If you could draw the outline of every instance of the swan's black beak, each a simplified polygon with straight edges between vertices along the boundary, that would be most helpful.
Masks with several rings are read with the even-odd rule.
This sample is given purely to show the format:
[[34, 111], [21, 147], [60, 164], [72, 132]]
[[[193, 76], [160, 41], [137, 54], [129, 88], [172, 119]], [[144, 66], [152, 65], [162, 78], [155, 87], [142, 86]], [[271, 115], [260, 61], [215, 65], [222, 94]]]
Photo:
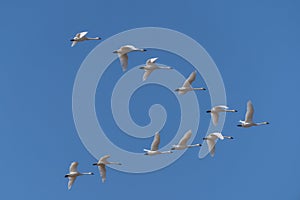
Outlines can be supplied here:
[[93, 171], [91, 174], [92, 175], [94, 175]]
[[70, 39], [70, 41], [74, 41], [74, 39]]
[[206, 111], [206, 113], [211, 113], [211, 110], [207, 110], [209, 111]]
[[235, 139], [232, 137], [230, 137], [230, 139]]
[[203, 138], [203, 140], [207, 140], [207, 138]]
[[268, 122], [266, 122], [266, 124], [271, 124]]
[[114, 53], [118, 53], [116, 49], [115, 51], [112, 52]]
[[180, 89], [175, 89], [174, 91], [178, 92], [179, 90]]
[[148, 51], [145, 49], [143, 49], [143, 51]]
[[236, 110], [234, 110], [234, 112], [239, 112]]
[[243, 126], [240, 124], [236, 126], [241, 127]]
[[92, 165], [97, 165], [97, 163], [93, 163]]
[[63, 176], [66, 178], [69, 176], [67, 175]]

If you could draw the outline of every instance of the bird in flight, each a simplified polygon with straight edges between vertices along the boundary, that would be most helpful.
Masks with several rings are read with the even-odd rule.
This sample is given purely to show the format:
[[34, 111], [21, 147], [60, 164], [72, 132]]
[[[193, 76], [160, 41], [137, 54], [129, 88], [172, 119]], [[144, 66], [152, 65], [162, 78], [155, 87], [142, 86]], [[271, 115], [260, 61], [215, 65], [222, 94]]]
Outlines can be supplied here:
[[212, 120], [214, 125], [216, 126], [218, 122], [219, 117], [219, 113], [222, 112], [237, 112], [237, 110], [229, 110], [227, 106], [221, 105], [217, 105], [219, 106], [215, 106], [210, 110], [206, 111], [206, 112], [211, 114]]
[[154, 137], [154, 139], [151, 145], [151, 149], [150, 150], [146, 149], [144, 149], [145, 153], [145, 155], [154, 156], [152, 155], [165, 154], [169, 154], [174, 152], [170, 151], [160, 151], [158, 150], [160, 142], [160, 136], [159, 132], [157, 132]]
[[93, 164], [94, 165], [98, 166], [100, 173], [100, 174], [102, 178], [102, 182], [105, 182], [106, 178], [106, 165], [110, 164], [121, 165], [121, 163], [117, 162], [110, 162], [106, 160], [111, 157], [109, 156], [111, 155], [106, 155], [102, 157], [101, 157], [98, 162]]
[[116, 50], [112, 52], [118, 54], [118, 58], [119, 57], [123, 72], [124, 71], [126, 71], [128, 66], [128, 56], [127, 54], [134, 51], [140, 51], [142, 52], [147, 51], [145, 49], [137, 48], [132, 45], [126, 45], [121, 47], [117, 50]]
[[216, 141], [217, 139], [224, 140], [224, 138], [230, 139], [234, 139], [233, 138], [232, 136], [223, 136], [221, 133], [217, 132], [216, 133], [212, 133], [207, 136], [208, 137], [203, 138], [203, 140], [206, 140], [208, 147], [211, 157], [213, 157], [215, 154], [215, 147]]
[[269, 124], [269, 122], [265, 122], [255, 123], [253, 121], [254, 108], [252, 102], [249, 100], [247, 103], [247, 111], [245, 116], [245, 120], [241, 120], [238, 122], [242, 123], [236, 126], [240, 127], [247, 128], [254, 126], [264, 125]]
[[147, 60], [146, 65], [146, 66], [141, 67], [138, 69], [143, 69], [145, 71], [143, 77], [143, 81], [145, 81], [154, 70], [161, 69], [165, 69], [169, 70], [173, 68], [169, 67], [167, 67], [157, 66], [156, 63], [155, 63], [158, 58], [151, 58]]
[[192, 131], [190, 130], [188, 131], [187, 131], [183, 137], [181, 139], [178, 144], [172, 146], [171, 150], [182, 150], [188, 148], [197, 147], [201, 146], [201, 144], [197, 144], [187, 145], [188, 140], [190, 139], [192, 135]]
[[78, 176], [87, 175], [95, 175], [91, 172], [83, 173], [78, 172], [77, 168], [78, 164], [78, 162], [72, 162], [69, 168], [69, 173], [65, 175], [66, 176], [64, 177], [69, 179], [68, 185], [68, 189], [70, 190], [73, 184]]
[[71, 47], [75, 46], [78, 42], [80, 42], [88, 40], [99, 40], [102, 38], [98, 37], [92, 38], [86, 37], [86, 36], [88, 32], [79, 32], [81, 33], [77, 33], [74, 38], [69, 41], [72, 41]]
[[176, 89], [174, 90], [180, 94], [184, 94], [190, 91], [199, 90], [206, 90], [206, 89], [202, 87], [200, 88], [193, 88], [191, 85], [195, 79], [196, 77], [196, 71], [192, 72], [188, 78], [187, 78], [182, 87]]

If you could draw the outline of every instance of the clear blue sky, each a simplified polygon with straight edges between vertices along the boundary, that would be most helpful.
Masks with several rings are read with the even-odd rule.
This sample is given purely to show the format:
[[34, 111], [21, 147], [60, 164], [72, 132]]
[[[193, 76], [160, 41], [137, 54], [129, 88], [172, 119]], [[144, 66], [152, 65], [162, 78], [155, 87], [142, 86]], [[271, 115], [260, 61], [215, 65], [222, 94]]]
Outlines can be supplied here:
[[[221, 199], [236, 200], [271, 199], [276, 200], [289, 199], [293, 200], [300, 199], [299, 183], [300, 177], [300, 161], [298, 153], [300, 149], [300, 134], [297, 126], [299, 91], [296, 87], [299, 83], [300, 25], [299, 1], [293, 0], [281, 1], [277, 0], [243, 1], [238, 0], [218, 1], [93, 1], [49, 1], [45, 2], [28, 0], [29, 1], [3, 1], [0, 9], [1, 31], [0, 87], [1, 91], [0, 105], [1, 109], [0, 115], [2, 136], [0, 141], [1, 155], [1, 199], [29, 199], [33, 200], [48, 199], [118, 199], [182, 199], [189, 198], [217, 200]], [[153, 26], [169, 28], [185, 33], [196, 40], [205, 48], [215, 61], [223, 77], [227, 93], [228, 105], [240, 111], [228, 116], [224, 129], [224, 133], [234, 136], [235, 140], [218, 143], [216, 156], [198, 160], [198, 150], [190, 149], [177, 162], [162, 170], [146, 174], [128, 174], [108, 169], [108, 179], [105, 185], [101, 183], [97, 169], [91, 165], [95, 160], [83, 146], [76, 132], [72, 115], [72, 92], [74, 80], [81, 63], [86, 56], [99, 42], [93, 41], [79, 44], [72, 49], [69, 41], [75, 33], [85, 30], [89, 31], [90, 36], [99, 36], [105, 39], [124, 30], [146, 26]], [[252, 100], [256, 110], [255, 117], [256, 121], [265, 120], [271, 122], [269, 126], [240, 129], [236, 127], [237, 121], [244, 117], [245, 106], [248, 99]], [[92, 171], [97, 174], [93, 177], [79, 177], [71, 191], [67, 191], [67, 181], [63, 176], [68, 170], [70, 161], [78, 160], [80, 171]], [[147, 123], [146, 111], [141, 111], [142, 105], [138, 105], [130, 111], [139, 124]], [[128, 138], [124, 141], [112, 136], [114, 142], [124, 146], [135, 145]], [[121, 74], [116, 62], [106, 75]], [[203, 99], [203, 106], [209, 108], [208, 96], [202, 93], [197, 96]], [[204, 131], [210, 118], [203, 114], [201, 120]], [[137, 151], [152, 141], [145, 141], [130, 150]], [[105, 129], [117, 130], [110, 126], [109, 115]], [[168, 122], [165, 131], [172, 131], [174, 127]], [[105, 106], [98, 102], [99, 115]], [[137, 101], [142, 98], [139, 90], [136, 94]], [[154, 52], [162, 59], [164, 52]], [[138, 55], [139, 61], [144, 62], [145, 57]], [[200, 133], [195, 139], [199, 140], [204, 136]], [[187, 77], [189, 70], [182, 73]], [[199, 77], [198, 84], [204, 83]], [[155, 92], [153, 88], [149, 87], [150, 92]], [[152, 103], [160, 100], [155, 97]], [[166, 104], [167, 100], [163, 99], [161, 103]], [[101, 95], [97, 94], [96, 98], [100, 99]], [[122, 133], [117, 133], [123, 139]], [[167, 97], [173, 95], [166, 93]]]

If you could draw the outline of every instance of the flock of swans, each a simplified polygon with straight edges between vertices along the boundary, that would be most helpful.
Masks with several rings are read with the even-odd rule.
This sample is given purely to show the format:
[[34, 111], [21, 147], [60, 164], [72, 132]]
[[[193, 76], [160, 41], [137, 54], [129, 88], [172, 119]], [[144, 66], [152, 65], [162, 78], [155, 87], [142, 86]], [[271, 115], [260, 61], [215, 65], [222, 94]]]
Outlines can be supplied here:
[[[152, 143], [150, 149], [144, 149], [145, 155], [152, 156], [162, 154], [171, 154], [175, 150], [183, 150], [188, 148], [199, 147], [202, 145], [200, 144], [194, 144], [188, 145], [188, 142], [192, 135], [192, 131], [188, 130], [177, 144], [174, 144], [169, 151], [159, 151], [160, 135], [158, 131], [155, 135]], [[128, 53], [135, 51], [143, 52], [147, 50], [141, 48], [137, 48], [131, 45], [125, 45], [112, 52], [117, 54], [120, 60], [121, 65], [123, 71], [126, 71], [128, 66]], [[247, 103], [247, 110], [245, 116], [245, 120], [240, 120], [238, 127], [247, 128], [254, 126], [257, 126], [269, 124], [269, 122], [253, 122], [253, 118], [254, 110], [252, 102], [249, 100]], [[225, 136], [218, 132], [211, 133], [202, 139], [207, 142], [209, 152], [212, 157], [215, 155], [215, 146], [218, 139], [222, 140], [227, 139], [233, 139], [233, 136]], [[194, 88], [191, 86], [193, 82], [196, 78], [196, 71], [194, 71], [188, 77], [180, 88], [175, 89], [175, 91], [182, 95], [190, 91], [201, 90], [206, 90], [204, 87]], [[143, 77], [143, 82], [147, 79], [154, 70], [161, 69], [169, 70], [173, 67], [165, 67], [157, 66], [156, 63], [157, 58], [151, 58], [146, 61], [146, 65], [139, 68], [145, 71]], [[77, 170], [78, 162], [72, 162], [69, 168], [69, 173], [64, 176], [69, 179], [68, 186], [69, 191], [78, 176], [87, 175], [95, 175], [91, 172], [81, 173]], [[219, 113], [224, 112], [237, 112], [237, 110], [230, 110], [227, 106], [223, 105], [215, 106], [206, 112], [211, 114], [212, 122], [215, 127], [218, 123]], [[111, 162], [106, 160], [111, 156], [107, 155], [101, 157], [98, 162], [92, 165], [98, 166], [99, 171], [102, 178], [102, 182], [105, 182], [106, 178], [106, 165], [113, 164], [118, 165], [122, 164], [118, 162]], [[100, 37], [90, 38], [86, 36], [88, 32], [82, 32], [77, 34], [72, 40], [72, 47], [76, 45], [79, 42], [90, 40], [100, 40]]]

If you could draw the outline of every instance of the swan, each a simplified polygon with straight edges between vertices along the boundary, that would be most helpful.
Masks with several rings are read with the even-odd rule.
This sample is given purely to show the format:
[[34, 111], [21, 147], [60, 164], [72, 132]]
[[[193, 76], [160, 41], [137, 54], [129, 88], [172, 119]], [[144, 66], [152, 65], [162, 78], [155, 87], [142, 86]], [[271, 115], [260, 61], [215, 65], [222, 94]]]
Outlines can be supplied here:
[[230, 139], [234, 139], [233, 138], [232, 136], [223, 136], [221, 133], [217, 132], [216, 133], [212, 133], [207, 136], [208, 137], [203, 138], [203, 140], [206, 140], [208, 145], [208, 147], [211, 157], [213, 157], [215, 153], [215, 148], [216, 140], [219, 139], [224, 140], [224, 138]]
[[69, 168], [69, 173], [65, 175], [66, 176], [64, 177], [69, 179], [68, 185], [68, 189], [70, 190], [73, 184], [78, 176], [87, 175], [93, 175], [95, 174], [91, 172], [83, 173], [78, 172], [77, 168], [78, 164], [78, 162], [72, 162]]
[[196, 76], [196, 71], [192, 72], [188, 78], [187, 78], [182, 87], [176, 89], [174, 90], [180, 94], [184, 94], [190, 91], [197, 90], [207, 90], [204, 88], [192, 88], [191, 85], [194, 80], [195, 80]]
[[143, 77], [143, 81], [145, 81], [152, 72], [157, 69], [172, 69], [171, 67], [167, 67], [157, 66], [156, 63], [155, 63], [158, 58], [151, 58], [147, 60], [146, 64], [147, 65], [139, 68], [140, 69], [146, 70], [145, 71]]
[[236, 125], [239, 127], [248, 128], [254, 126], [264, 125], [269, 124], [269, 122], [265, 122], [255, 123], [253, 122], [253, 118], [254, 110], [252, 102], [249, 100], [247, 103], [247, 111], [245, 116], [245, 120], [244, 121], [242, 120], [238, 121], [242, 124]]
[[74, 38], [69, 41], [72, 41], [72, 43], [71, 47], [75, 46], [78, 42], [81, 42], [87, 40], [98, 40], [102, 39], [100, 37], [90, 38], [86, 37], [86, 36], [88, 32], [79, 32], [81, 33], [77, 33]]
[[113, 51], [113, 53], [117, 53], [119, 57], [120, 61], [123, 71], [126, 71], [128, 66], [128, 56], [127, 54], [133, 51], [139, 51], [143, 52], [147, 50], [145, 49], [137, 48], [132, 45], [126, 45], [121, 47], [117, 50]]
[[160, 136], [159, 132], [157, 132], [154, 137], [154, 139], [151, 145], [151, 150], [144, 149], [145, 153], [145, 155], [154, 156], [152, 155], [165, 154], [169, 154], [174, 152], [170, 151], [158, 151], [158, 149], [160, 141]]
[[237, 110], [228, 110], [228, 107], [224, 105], [219, 105], [214, 107], [210, 110], [206, 111], [207, 113], [211, 113], [212, 120], [214, 125], [216, 126], [218, 122], [219, 114], [219, 112], [237, 112]]
[[109, 164], [121, 165], [121, 163], [117, 162], [110, 162], [106, 160], [111, 157], [109, 156], [111, 155], [106, 155], [102, 157], [101, 157], [98, 162], [93, 164], [94, 165], [98, 166], [100, 173], [100, 174], [102, 178], [102, 182], [105, 182], [106, 178], [106, 165]]
[[182, 150], [188, 148], [197, 147], [202, 145], [200, 144], [187, 145], [187, 141], [191, 138], [192, 132], [190, 129], [189, 131], [187, 131], [183, 137], [181, 139], [178, 144], [174, 145], [173, 146], [171, 149], [172, 150]]

